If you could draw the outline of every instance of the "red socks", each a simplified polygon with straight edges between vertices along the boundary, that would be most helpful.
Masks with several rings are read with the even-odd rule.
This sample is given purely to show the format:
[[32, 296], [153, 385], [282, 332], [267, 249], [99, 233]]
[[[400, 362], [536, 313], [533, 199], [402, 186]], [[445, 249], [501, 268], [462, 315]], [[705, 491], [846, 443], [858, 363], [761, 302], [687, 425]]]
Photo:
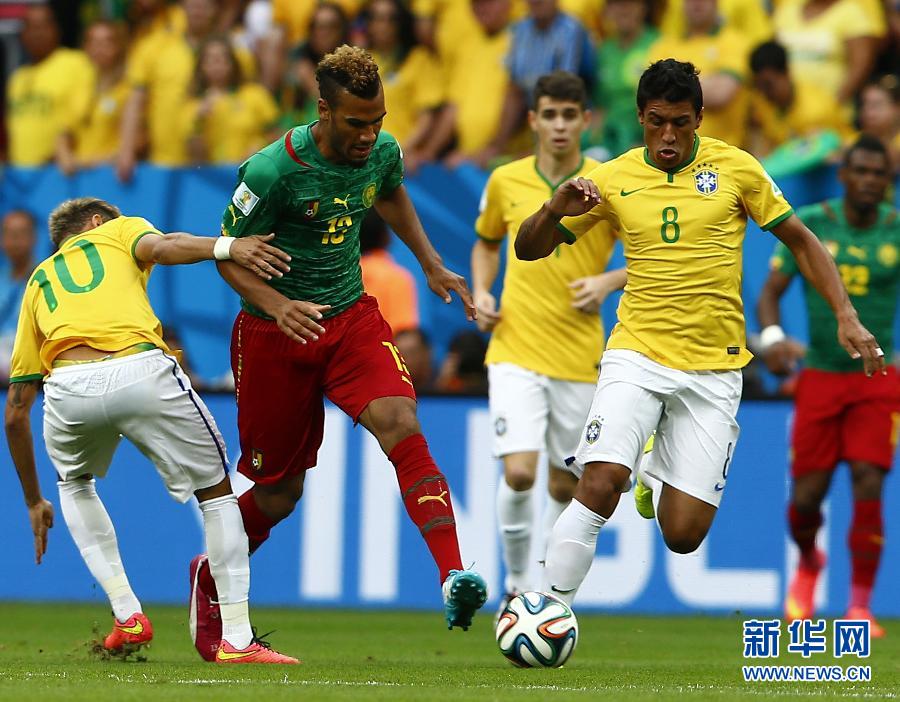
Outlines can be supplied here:
[[[253, 494], [254, 490], [252, 488], [237, 498], [249, 544], [249, 551], [251, 555], [269, 536], [271, 528], [277, 523], [261, 511], [257, 504]], [[208, 563], [200, 571], [198, 578], [199, 584], [202, 590], [215, 600], [217, 596], [217, 590]]]
[[868, 608], [884, 542], [881, 500], [855, 500], [853, 518], [848, 537], [848, 545], [850, 550], [852, 567], [850, 606]]
[[403, 501], [410, 518], [418, 526], [439, 569], [442, 583], [452, 569], [462, 569], [454, 516], [447, 481], [435, 463], [430, 453], [424, 436], [417, 434], [400, 441], [387, 456], [395, 468]]
[[800, 512], [792, 502], [788, 510], [788, 520], [791, 534], [799, 549], [801, 565], [811, 569], [818, 568], [815, 550], [815, 542], [816, 534], [823, 521], [821, 511], [809, 512]]

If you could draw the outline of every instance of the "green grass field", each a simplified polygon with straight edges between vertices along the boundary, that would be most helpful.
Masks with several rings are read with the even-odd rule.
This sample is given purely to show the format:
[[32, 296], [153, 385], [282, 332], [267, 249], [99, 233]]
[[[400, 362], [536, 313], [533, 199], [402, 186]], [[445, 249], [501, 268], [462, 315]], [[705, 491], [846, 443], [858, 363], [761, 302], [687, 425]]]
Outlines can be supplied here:
[[218, 666], [201, 662], [190, 644], [183, 608], [147, 606], [157, 636], [142, 661], [101, 661], [89, 652], [95, 626], [106, 632], [110, 616], [101, 606], [0, 603], [0, 700], [117, 700], [370, 700], [653, 700], [657, 702], [678, 698], [730, 700], [764, 698], [896, 698], [900, 692], [900, 621], [884, 621], [891, 634], [873, 643], [871, 658], [833, 660], [828, 652], [804, 661], [799, 655], [781, 656], [779, 664], [871, 664], [871, 683], [743, 683], [742, 678], [742, 618], [582, 616], [580, 645], [567, 667], [557, 670], [517, 670], [498, 653], [487, 616], [482, 616], [470, 632], [446, 632], [437, 613], [317, 611], [256, 609], [254, 619], [261, 630], [278, 629], [269, 637], [275, 648], [302, 658], [303, 666]]

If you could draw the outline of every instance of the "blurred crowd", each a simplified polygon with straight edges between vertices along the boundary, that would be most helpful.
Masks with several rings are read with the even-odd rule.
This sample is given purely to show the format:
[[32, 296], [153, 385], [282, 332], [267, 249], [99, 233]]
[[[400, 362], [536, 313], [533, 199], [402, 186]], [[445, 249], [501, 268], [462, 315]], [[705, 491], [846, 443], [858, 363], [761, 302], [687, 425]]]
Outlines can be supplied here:
[[388, 109], [384, 127], [401, 141], [410, 172], [427, 162], [473, 162], [484, 167], [532, 149], [524, 117], [536, 77], [555, 69], [567, 69], [583, 77], [592, 95], [594, 122], [584, 146], [602, 158], [613, 157], [641, 142], [633, 101], [637, 78], [650, 60], [671, 56], [696, 63], [701, 72], [706, 108], [701, 134], [721, 138], [793, 169], [832, 156], [858, 129], [877, 135], [900, 153], [900, 0], [386, 0], [70, 0], [49, 2], [5, 2], [0, 22], [6, 83], [3, 153], [9, 164], [27, 166], [56, 162], [66, 173], [101, 163], [114, 164], [121, 179], [127, 180], [139, 159], [166, 166], [239, 162], [290, 126], [316, 119], [318, 93], [313, 69], [320, 58], [345, 42], [368, 47], [381, 67]]
[[[238, 163], [293, 125], [316, 120], [318, 94], [314, 68], [321, 57], [345, 42], [369, 48], [380, 67], [388, 111], [383, 125], [403, 146], [407, 171], [437, 161], [453, 168], [466, 161], [485, 168], [530, 152], [534, 148], [525, 117], [537, 77], [560, 68], [581, 75], [591, 94], [593, 122], [582, 147], [594, 158], [609, 159], [641, 143], [642, 133], [635, 117], [635, 84], [649, 61], [670, 56], [691, 61], [700, 69], [706, 109], [699, 133], [742, 146], [761, 158], [774, 178], [836, 159], [843, 146], [862, 130], [882, 139], [900, 166], [900, 0], [194, 0], [8, 0], [0, 6], [0, 68], [6, 84], [0, 129], [0, 158], [12, 166], [56, 165], [66, 174], [101, 165], [113, 166], [120, 180], [127, 181], [140, 160], [163, 166]], [[373, 218], [363, 235], [364, 286], [379, 299], [421, 391], [482, 392], [487, 384], [482, 366], [485, 340], [472, 331], [455, 338], [441, 364], [434, 364], [427, 335], [419, 328], [414, 279], [389, 257], [387, 229]], [[0, 238], [0, 366], [11, 342], [21, 292], [33, 266], [34, 222], [30, 213], [15, 209], [4, 216]]]

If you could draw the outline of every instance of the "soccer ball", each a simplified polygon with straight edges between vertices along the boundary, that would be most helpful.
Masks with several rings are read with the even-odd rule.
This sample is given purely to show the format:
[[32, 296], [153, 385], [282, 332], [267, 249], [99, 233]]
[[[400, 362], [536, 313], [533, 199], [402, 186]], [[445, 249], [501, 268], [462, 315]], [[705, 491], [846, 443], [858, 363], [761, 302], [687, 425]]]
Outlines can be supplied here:
[[500, 650], [506, 658], [518, 667], [560, 667], [568, 660], [575, 648], [578, 637], [578, 624], [571, 607], [553, 595], [537, 592], [525, 592], [512, 599], [500, 615], [496, 628], [496, 637]]

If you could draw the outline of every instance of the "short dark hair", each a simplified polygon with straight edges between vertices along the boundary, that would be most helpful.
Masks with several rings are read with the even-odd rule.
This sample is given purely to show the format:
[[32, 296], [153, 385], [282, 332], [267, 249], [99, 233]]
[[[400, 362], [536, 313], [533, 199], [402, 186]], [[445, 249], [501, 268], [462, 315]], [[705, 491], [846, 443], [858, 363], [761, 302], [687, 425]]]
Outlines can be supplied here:
[[853, 154], [858, 151], [863, 151], [873, 153], [877, 153], [883, 155], [888, 162], [890, 162], [890, 155], [888, 149], [880, 139], [870, 134], [862, 133], [844, 153], [843, 164], [844, 167], [848, 167]]
[[335, 105], [339, 91], [344, 90], [357, 97], [365, 99], [372, 99], [378, 94], [381, 83], [376, 62], [372, 56], [364, 49], [344, 44], [323, 58], [319, 63], [315, 72], [321, 97], [330, 105]]
[[785, 75], [788, 71], [788, 58], [786, 50], [783, 45], [775, 41], [767, 41], [757, 46], [752, 52], [750, 56], [750, 65], [752, 73], [757, 73], [765, 69], [769, 68]]
[[64, 201], [50, 213], [48, 222], [51, 241], [56, 248], [69, 236], [80, 233], [93, 215], [97, 214], [101, 216], [105, 222], [121, 216], [120, 210], [115, 206], [103, 200], [93, 197], [82, 197]]
[[642, 112], [650, 100], [661, 99], [672, 103], [684, 101], [690, 101], [697, 114], [703, 108], [703, 96], [699, 78], [699, 73], [693, 64], [689, 62], [682, 62], [672, 58], [668, 58], [653, 63], [643, 73], [639, 81], [637, 92], [637, 105]]
[[584, 82], [580, 77], [570, 72], [562, 70], [557, 70], [539, 77], [535, 85], [533, 101], [533, 109], [536, 109], [540, 98], [545, 96], [555, 100], [575, 102], [585, 109], [587, 108], [587, 94]]

